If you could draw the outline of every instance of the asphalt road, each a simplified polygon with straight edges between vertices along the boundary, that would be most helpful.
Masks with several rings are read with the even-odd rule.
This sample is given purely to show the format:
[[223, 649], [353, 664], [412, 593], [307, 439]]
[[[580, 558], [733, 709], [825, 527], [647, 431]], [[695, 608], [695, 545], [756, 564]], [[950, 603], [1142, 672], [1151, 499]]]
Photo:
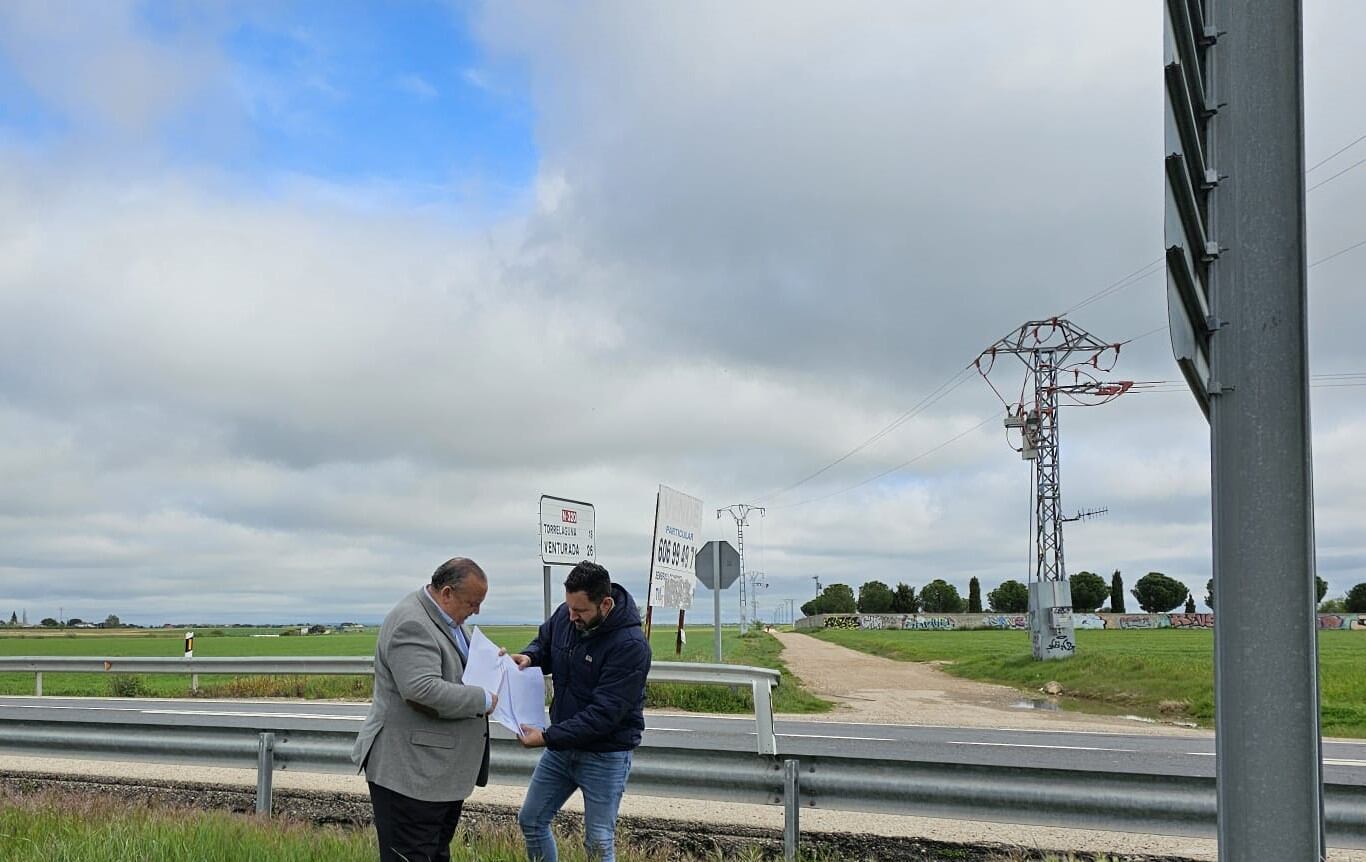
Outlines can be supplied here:
[[[834, 754], [882, 760], [909, 760], [1172, 775], [1212, 776], [1214, 772], [1214, 736], [1209, 733], [1151, 736], [1141, 734], [966, 728], [779, 720], [776, 724], [779, 752], [796, 756]], [[23, 697], [0, 697], [0, 717], [36, 720], [99, 720], [130, 724], [164, 722], [173, 715], [188, 724], [226, 718], [232, 724], [270, 729], [357, 729], [369, 705], [363, 703]], [[716, 750], [755, 751], [754, 718], [649, 713], [644, 745]], [[1366, 741], [1324, 740], [1325, 778], [1336, 783], [1366, 785]], [[512, 736], [495, 725], [494, 736]]]

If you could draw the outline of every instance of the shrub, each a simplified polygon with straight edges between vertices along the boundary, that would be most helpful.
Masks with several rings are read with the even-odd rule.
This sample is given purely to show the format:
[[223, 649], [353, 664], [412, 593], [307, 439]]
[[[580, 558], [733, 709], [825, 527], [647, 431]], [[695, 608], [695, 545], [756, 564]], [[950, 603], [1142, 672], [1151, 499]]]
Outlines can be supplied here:
[[111, 696], [122, 698], [138, 698], [148, 696], [150, 693], [143, 679], [139, 676], [128, 674], [114, 674], [109, 679], [109, 688]]

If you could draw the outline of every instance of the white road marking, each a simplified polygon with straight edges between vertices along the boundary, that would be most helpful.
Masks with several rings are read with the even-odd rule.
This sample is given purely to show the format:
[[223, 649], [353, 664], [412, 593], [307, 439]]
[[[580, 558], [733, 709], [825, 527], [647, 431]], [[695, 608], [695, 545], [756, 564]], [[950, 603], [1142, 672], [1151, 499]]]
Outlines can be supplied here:
[[696, 731], [692, 729], [676, 728], [647, 727], [645, 732], [676, 732], [691, 733]]
[[326, 719], [334, 719], [360, 721], [364, 721], [367, 716], [355, 715], [268, 712], [248, 712], [197, 710], [161, 710], [138, 710], [144, 714], [153, 715], [190, 715], [236, 717], [271, 718]]
[[87, 706], [74, 706], [37, 703], [33, 704], [4, 704], [5, 709], [16, 709], [27, 708], [31, 709], [72, 710], [84, 710], [142, 712], [144, 708], [138, 707]]
[[[856, 741], [900, 741], [892, 738], [867, 737], [863, 736], [840, 736], [821, 734], [800, 734], [783, 733], [775, 735], [781, 738], [805, 738]], [[747, 735], [757, 735], [753, 732]]]
[[1051, 745], [977, 741], [957, 741], [949, 740], [945, 744], [998, 747], [1047, 749], [1056, 750], [1095, 751], [1108, 752], [1139, 753], [1138, 749], [1090, 747], [1082, 746]]

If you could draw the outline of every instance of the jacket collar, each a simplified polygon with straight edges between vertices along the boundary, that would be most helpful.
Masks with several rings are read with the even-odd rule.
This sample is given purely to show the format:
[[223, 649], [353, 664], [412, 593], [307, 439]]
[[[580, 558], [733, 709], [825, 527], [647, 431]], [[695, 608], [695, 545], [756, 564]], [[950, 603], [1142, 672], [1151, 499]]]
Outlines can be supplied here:
[[[451, 628], [456, 623], [437, 604], [429, 591], [429, 587], [425, 585], [418, 590], [417, 599], [430, 618], [456, 649], [457, 657], [460, 653], [460, 647], [455, 641]], [[469, 633], [461, 626], [462, 631], [465, 635], [467, 644], [469, 641]]]

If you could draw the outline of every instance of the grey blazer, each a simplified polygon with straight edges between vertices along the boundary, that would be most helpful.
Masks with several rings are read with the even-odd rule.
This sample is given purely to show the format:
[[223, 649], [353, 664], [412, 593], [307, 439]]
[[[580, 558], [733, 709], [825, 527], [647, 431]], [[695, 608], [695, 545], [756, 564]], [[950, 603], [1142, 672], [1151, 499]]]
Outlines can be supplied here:
[[426, 587], [402, 599], [388, 614], [379, 633], [375, 656], [373, 703], [359, 733], [351, 756], [369, 781], [415, 799], [438, 802], [464, 800], [476, 785], [487, 782], [488, 732], [484, 688], [462, 684], [463, 665], [448, 627], [430, 600], [422, 594]]

